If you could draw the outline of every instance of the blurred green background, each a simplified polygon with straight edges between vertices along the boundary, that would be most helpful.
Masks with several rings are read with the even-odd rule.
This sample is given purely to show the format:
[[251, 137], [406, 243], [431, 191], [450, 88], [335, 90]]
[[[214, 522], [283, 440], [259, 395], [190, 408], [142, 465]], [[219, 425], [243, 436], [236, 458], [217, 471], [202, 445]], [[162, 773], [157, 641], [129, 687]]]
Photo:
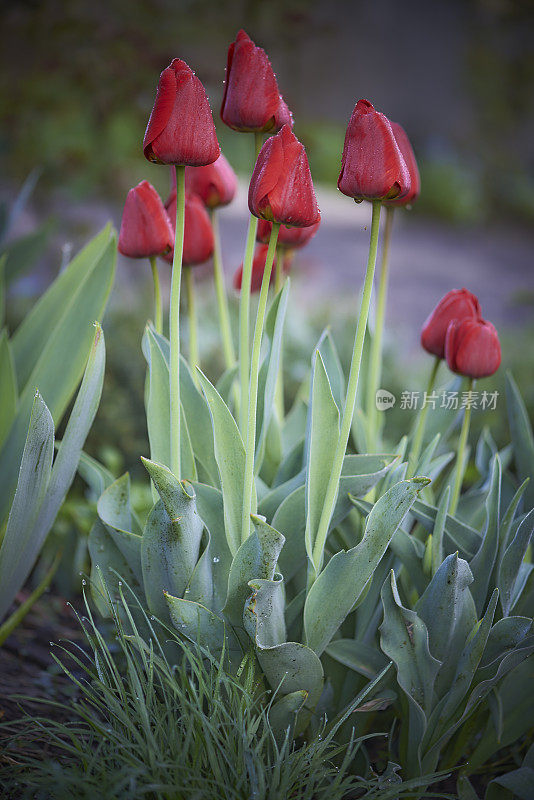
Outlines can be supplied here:
[[[534, 112], [533, 3], [529, 0], [373, 0], [222, 0], [14, 0], [3, 5], [1, 38], [0, 161], [4, 185], [18, 185], [36, 165], [43, 170], [37, 196], [43, 202], [51, 188], [69, 198], [122, 198], [127, 188], [147, 171], [138, 154], [159, 73], [176, 55], [187, 60], [206, 85], [217, 118], [228, 45], [241, 26], [266, 49], [279, 77], [279, 85], [295, 115], [297, 135], [306, 143], [315, 180], [335, 185], [346, 123], [357, 98], [364, 95], [409, 131], [421, 163], [424, 184], [419, 209], [451, 221], [471, 222], [509, 214], [530, 221], [534, 216]], [[235, 167], [248, 169], [248, 157], [239, 138], [218, 124], [221, 143]]]

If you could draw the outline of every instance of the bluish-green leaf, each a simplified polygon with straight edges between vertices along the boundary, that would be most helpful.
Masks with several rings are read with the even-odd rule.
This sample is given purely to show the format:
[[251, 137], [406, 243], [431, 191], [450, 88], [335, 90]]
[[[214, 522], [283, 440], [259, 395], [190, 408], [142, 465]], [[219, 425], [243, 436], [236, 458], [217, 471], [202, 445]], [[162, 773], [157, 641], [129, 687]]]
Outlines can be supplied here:
[[508, 616], [512, 607], [513, 590], [528, 546], [531, 540], [534, 529], [534, 508], [526, 516], [521, 523], [514, 537], [506, 549], [502, 558], [499, 570], [497, 583], [500, 593], [501, 604], [504, 616]]
[[304, 610], [304, 625], [307, 645], [320, 655], [355, 604], [385, 552], [396, 530], [413, 503], [419, 491], [428, 483], [428, 479], [416, 478], [396, 485], [378, 500], [369, 515], [362, 541], [355, 547], [348, 551], [340, 551], [334, 555], [320, 574], [309, 591]]
[[16, 414], [18, 397], [17, 381], [10, 343], [5, 328], [0, 335], [0, 448], [6, 436], [10, 429]]
[[506, 393], [509, 423], [517, 472], [522, 482], [526, 477], [531, 479], [526, 491], [527, 502], [529, 508], [534, 507], [534, 482], [532, 478], [534, 472], [534, 437], [526, 409], [518, 388], [511, 374], [506, 374]]

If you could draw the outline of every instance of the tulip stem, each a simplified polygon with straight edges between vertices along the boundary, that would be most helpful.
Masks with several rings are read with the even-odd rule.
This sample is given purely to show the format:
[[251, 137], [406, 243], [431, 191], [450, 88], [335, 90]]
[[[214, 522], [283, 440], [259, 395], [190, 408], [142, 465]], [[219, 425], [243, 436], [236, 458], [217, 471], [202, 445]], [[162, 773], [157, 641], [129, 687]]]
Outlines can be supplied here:
[[268, 248], [259, 299], [253, 340], [248, 397], [248, 406], [245, 469], [243, 497], [242, 538], [243, 543], [250, 534], [250, 516], [251, 512], [254, 477], [255, 445], [258, 385], [260, 362], [260, 355], [268, 294], [280, 223], [273, 223]]
[[375, 328], [371, 343], [369, 370], [367, 389], [367, 408], [368, 452], [375, 452], [378, 444], [378, 414], [376, 404], [376, 395], [381, 379], [382, 353], [382, 346], [385, 316], [389, 267], [389, 254], [394, 212], [394, 207], [387, 207], [386, 213], [377, 297], [375, 324]]
[[221, 332], [225, 365], [227, 369], [231, 368], [235, 363], [235, 353], [230, 322], [229, 311], [223, 271], [218, 215], [216, 209], [211, 209], [210, 214], [214, 238], [214, 250], [213, 257], [215, 286], [219, 315], [219, 319]]
[[469, 378], [467, 390], [468, 394], [468, 401], [466, 405], [458, 444], [455, 474], [449, 513], [452, 517], [455, 514], [460, 496], [465, 470], [465, 457], [471, 417], [471, 403], [469, 402], [470, 396], [474, 386], [474, 382], [473, 378]]
[[180, 299], [185, 213], [185, 166], [176, 166], [177, 196], [175, 241], [172, 270], [169, 322], [170, 354], [170, 451], [171, 469], [175, 476], [180, 480], [181, 466], [180, 431], [181, 404], [180, 399], [180, 330], [179, 321]]
[[[239, 316], [239, 364], [240, 386], [240, 430], [243, 438], [247, 429], [248, 390], [249, 378], [249, 333], [250, 301], [252, 271], [254, 250], [258, 219], [251, 213], [249, 221], [243, 266], [240, 297]], [[255, 162], [263, 143], [263, 134], [255, 132]]]
[[[417, 468], [423, 442], [427, 415], [429, 407], [429, 403], [424, 403], [419, 414], [414, 436], [410, 451], [406, 478], [412, 478]], [[437, 375], [441, 362], [440, 358], [436, 356], [430, 375], [426, 392], [426, 397], [432, 394], [434, 387]]]
[[197, 367], [199, 363], [198, 336], [198, 329], [196, 307], [193, 268], [187, 265], [184, 270], [185, 276], [189, 329], [189, 361], [194, 381], [197, 382]]
[[[280, 350], [277, 378], [275, 392], [275, 409], [280, 423], [282, 423], [284, 418], [284, 392], [283, 369], [283, 341], [282, 339]], [[275, 290], [276, 295], [281, 291], [283, 284], [283, 265], [284, 249], [279, 245], [277, 245], [276, 252]]]
[[151, 265], [154, 289], [154, 323], [156, 332], [162, 335], [163, 325], [163, 314], [161, 292], [159, 276], [156, 259], [156, 256], [151, 256], [149, 260]]
[[325, 545], [337, 498], [340, 478], [354, 414], [365, 333], [367, 325], [377, 254], [381, 205], [381, 200], [374, 200], [372, 204], [372, 217], [368, 258], [360, 311], [355, 336], [347, 390], [340, 430], [332, 467], [313, 551], [312, 574], [308, 578], [310, 587], [322, 566]]

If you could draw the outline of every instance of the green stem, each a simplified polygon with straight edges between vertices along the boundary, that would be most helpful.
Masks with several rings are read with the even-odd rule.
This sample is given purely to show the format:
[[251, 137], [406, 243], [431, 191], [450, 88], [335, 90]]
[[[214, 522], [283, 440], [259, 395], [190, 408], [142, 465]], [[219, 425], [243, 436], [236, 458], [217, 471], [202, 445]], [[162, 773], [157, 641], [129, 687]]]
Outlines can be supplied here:
[[196, 307], [193, 268], [187, 265], [184, 270], [186, 287], [189, 330], [189, 361], [193, 378], [197, 383], [197, 367], [199, 363], [198, 336], [198, 329]]
[[[240, 387], [240, 430], [243, 438], [247, 429], [248, 390], [249, 374], [249, 326], [251, 283], [253, 259], [258, 219], [251, 213], [249, 221], [243, 266], [239, 311], [239, 365]], [[255, 161], [263, 144], [263, 134], [255, 132]]]
[[328, 484], [313, 553], [313, 557], [316, 573], [320, 571], [322, 564], [325, 545], [329, 527], [337, 497], [340, 478], [354, 413], [365, 334], [368, 318], [378, 246], [381, 201], [374, 200], [372, 206], [372, 218], [369, 251], [360, 311], [356, 331], [345, 403], [337, 446], [334, 456], [332, 470]]
[[[457, 452], [455, 476], [449, 513], [452, 517], [455, 514], [460, 496], [461, 489], [465, 470], [465, 454], [469, 431], [471, 414], [471, 404], [468, 402], [466, 406], [459, 440]], [[467, 392], [472, 392], [474, 384], [473, 378], [469, 378]]]
[[[277, 416], [280, 422], [283, 422], [284, 416], [284, 393], [283, 370], [283, 340], [282, 342], [280, 352], [277, 377], [275, 392], [275, 408]], [[282, 288], [284, 279], [283, 270], [284, 249], [277, 244], [276, 254], [275, 289], [276, 295]]]
[[232, 367], [235, 363], [235, 353], [230, 322], [228, 300], [225, 286], [218, 218], [217, 209], [211, 209], [210, 214], [214, 238], [214, 251], [213, 256], [215, 288], [218, 307], [220, 325], [225, 363], [227, 369]]
[[161, 292], [159, 276], [156, 259], [156, 256], [151, 256], [149, 260], [151, 265], [154, 289], [154, 322], [157, 333], [162, 334], [163, 326], [163, 314]]
[[[428, 414], [429, 405], [427, 402], [421, 409], [418, 419], [414, 437], [410, 450], [410, 454], [408, 463], [407, 478], [411, 478], [415, 473], [421, 452], [425, 429], [427, 413]], [[441, 361], [440, 357], [436, 357], [430, 375], [426, 392], [426, 398], [432, 393]]]
[[174, 250], [172, 270], [169, 323], [170, 353], [170, 451], [171, 469], [175, 476], [180, 480], [181, 466], [180, 439], [180, 417], [181, 413], [180, 392], [180, 333], [179, 320], [180, 298], [185, 216], [185, 166], [176, 166], [177, 190], [176, 225]]
[[268, 293], [278, 234], [280, 224], [273, 222], [259, 298], [253, 341], [248, 398], [248, 405], [245, 471], [243, 496], [242, 541], [246, 540], [250, 533], [250, 520], [254, 474], [257, 402], [261, 347]]
[[389, 267], [389, 254], [394, 212], [394, 207], [387, 207], [384, 231], [380, 271], [377, 296], [376, 315], [374, 334], [372, 338], [367, 389], [368, 452], [376, 452], [378, 436], [378, 413], [376, 405], [376, 395], [381, 379], [382, 351], [382, 344], [384, 327]]

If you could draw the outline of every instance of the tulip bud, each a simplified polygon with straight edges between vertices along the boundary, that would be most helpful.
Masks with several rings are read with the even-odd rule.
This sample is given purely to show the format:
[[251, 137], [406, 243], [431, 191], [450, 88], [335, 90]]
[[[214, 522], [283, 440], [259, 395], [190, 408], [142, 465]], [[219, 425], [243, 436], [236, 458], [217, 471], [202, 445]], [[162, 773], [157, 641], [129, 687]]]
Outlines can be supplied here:
[[211, 164], [206, 166], [186, 168], [186, 190], [199, 196], [208, 208], [214, 208], [229, 204], [233, 199], [237, 190], [237, 178], [232, 168], [222, 153], [217, 160]]
[[118, 249], [123, 255], [133, 258], [142, 258], [156, 256], [169, 252], [174, 246], [174, 232], [162, 202], [157, 192], [151, 184], [145, 180], [129, 191], [125, 203], [119, 236]]
[[[268, 249], [268, 245], [260, 244], [256, 246], [253, 260], [251, 280], [251, 293], [259, 292], [261, 288]], [[243, 264], [241, 264], [234, 274], [233, 283], [234, 287], [237, 291], [241, 291], [243, 268]], [[276, 256], [273, 262], [273, 268], [271, 272], [270, 285], [274, 282], [276, 262]]]
[[305, 149], [286, 124], [278, 134], [269, 138], [262, 147], [255, 165], [249, 188], [248, 202], [251, 213], [262, 219], [291, 226], [308, 227], [318, 222], [320, 217]]
[[240, 30], [235, 41], [229, 47], [223, 100], [221, 110], [221, 119], [232, 129], [242, 132], [258, 132], [271, 133], [280, 130], [285, 123], [292, 127], [292, 115], [279, 92], [277, 81], [268, 57], [263, 49], [256, 46], [244, 30]]
[[420, 192], [420, 176], [414, 152], [409, 139], [406, 133], [400, 124], [391, 122], [391, 127], [400, 151], [408, 169], [410, 180], [410, 190], [404, 195], [391, 200], [385, 202], [387, 206], [407, 206], [412, 204], [417, 198]]
[[200, 166], [210, 164], [216, 160], [220, 153], [211, 111], [203, 85], [184, 61], [175, 58], [169, 66], [161, 73], [155, 101], [145, 134], [143, 144], [144, 155], [149, 161], [160, 164]]
[[[204, 263], [212, 256], [214, 249], [214, 238], [210, 218], [200, 197], [189, 193], [186, 195], [185, 208], [184, 239], [182, 265], [187, 266], [192, 266]], [[172, 190], [165, 206], [169, 218], [172, 222], [174, 230], [176, 225], [176, 191]], [[173, 260], [173, 250], [164, 257], [170, 264]]]
[[477, 297], [463, 287], [461, 290], [453, 290], [449, 292], [442, 298], [426, 320], [421, 330], [421, 343], [425, 350], [441, 358], [445, 357], [445, 342], [448, 326], [453, 319], [461, 321], [467, 318], [481, 319], [480, 306]]
[[[313, 237], [319, 228], [320, 220], [313, 225], [306, 227], [288, 227], [281, 225], [279, 230], [277, 246], [288, 249], [295, 249], [304, 247]], [[273, 224], [261, 219], [258, 221], [256, 240], [261, 243], [268, 244], [270, 237]]]
[[494, 326], [481, 318], [468, 318], [461, 320], [454, 320], [449, 324], [446, 336], [445, 353], [448, 366], [454, 372], [475, 379], [490, 376], [496, 372], [501, 362], [501, 350], [498, 335]]
[[347, 128], [344, 145], [341, 170], [338, 180], [338, 187], [342, 193], [360, 202], [364, 200], [389, 200], [406, 195], [410, 189], [410, 177], [409, 172], [396, 140], [389, 120], [384, 114], [377, 112], [369, 101], [362, 99], [356, 105]]

